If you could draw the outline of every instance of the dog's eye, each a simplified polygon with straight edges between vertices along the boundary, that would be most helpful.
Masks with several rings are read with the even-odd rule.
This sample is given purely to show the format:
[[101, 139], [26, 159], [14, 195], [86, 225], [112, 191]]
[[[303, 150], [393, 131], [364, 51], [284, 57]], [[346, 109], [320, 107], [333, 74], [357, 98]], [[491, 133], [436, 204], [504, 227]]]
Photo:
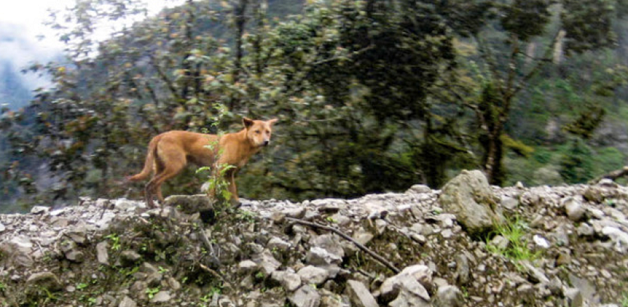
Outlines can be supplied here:
[[260, 134], [260, 130], [256, 130], [255, 132], [256, 134]]

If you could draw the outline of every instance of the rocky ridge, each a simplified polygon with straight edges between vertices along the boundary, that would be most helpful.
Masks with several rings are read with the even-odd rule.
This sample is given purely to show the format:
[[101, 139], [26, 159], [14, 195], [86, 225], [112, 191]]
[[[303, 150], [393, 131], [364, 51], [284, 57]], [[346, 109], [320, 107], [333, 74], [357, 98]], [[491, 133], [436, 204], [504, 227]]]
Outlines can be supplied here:
[[[628, 189], [605, 179], [597, 185], [489, 188], [480, 172], [464, 172], [441, 191], [418, 185], [405, 192], [369, 195], [356, 199], [321, 199], [296, 203], [285, 201], [246, 201], [238, 211], [208, 212], [211, 207], [204, 196], [170, 197], [162, 209], [147, 210], [143, 202], [121, 199], [83, 199], [75, 206], [52, 210], [46, 207], [36, 207], [28, 214], [0, 215], [0, 305], [9, 306], [299, 306], [628, 306]], [[473, 214], [492, 217], [493, 223], [474, 226]], [[390, 266], [385, 265], [359, 246], [381, 256]], [[322, 226], [333, 228], [351, 237], [350, 241]], [[446, 199], [454, 199], [463, 206], [453, 207]], [[461, 214], [465, 207], [474, 209]]]

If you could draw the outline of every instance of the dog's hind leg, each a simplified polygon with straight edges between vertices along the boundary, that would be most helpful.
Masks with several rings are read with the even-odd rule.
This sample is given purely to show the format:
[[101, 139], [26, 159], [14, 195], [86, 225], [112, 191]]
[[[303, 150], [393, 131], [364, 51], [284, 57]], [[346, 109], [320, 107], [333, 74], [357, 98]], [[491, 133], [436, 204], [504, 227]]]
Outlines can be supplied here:
[[174, 151], [159, 150], [159, 145], [158, 150], [159, 161], [156, 164], [156, 175], [151, 180], [147, 186], [150, 184], [151, 192], [157, 194], [159, 201], [163, 204], [164, 200], [161, 189], [161, 185], [167, 180], [177, 175], [187, 164], [186, 156], [182, 152]]

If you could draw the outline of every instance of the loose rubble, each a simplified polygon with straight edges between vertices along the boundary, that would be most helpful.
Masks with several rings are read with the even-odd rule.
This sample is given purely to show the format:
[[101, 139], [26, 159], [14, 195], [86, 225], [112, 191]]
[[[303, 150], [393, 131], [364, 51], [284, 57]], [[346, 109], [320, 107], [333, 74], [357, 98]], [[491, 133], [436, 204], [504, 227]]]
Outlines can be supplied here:
[[[355, 199], [321, 199], [297, 203], [273, 200], [258, 201], [244, 200], [241, 209], [214, 212], [204, 196], [177, 196], [168, 200], [162, 209], [147, 209], [142, 201], [81, 198], [79, 205], [62, 208], [34, 207], [30, 213], [0, 215], [0, 306], [36, 305], [41, 306], [304, 306], [312, 307], [339, 306], [436, 306], [440, 307], [481, 306], [624, 306], [628, 300], [628, 189], [607, 179], [595, 185], [525, 187], [521, 186], [501, 188], [488, 186], [481, 172], [464, 172], [441, 191], [417, 184], [406, 192], [369, 195]], [[291, 222], [291, 218], [336, 228], [392, 264], [397, 272], [376, 260], [352, 242], [324, 229]], [[507, 230], [521, 229], [516, 241]]]

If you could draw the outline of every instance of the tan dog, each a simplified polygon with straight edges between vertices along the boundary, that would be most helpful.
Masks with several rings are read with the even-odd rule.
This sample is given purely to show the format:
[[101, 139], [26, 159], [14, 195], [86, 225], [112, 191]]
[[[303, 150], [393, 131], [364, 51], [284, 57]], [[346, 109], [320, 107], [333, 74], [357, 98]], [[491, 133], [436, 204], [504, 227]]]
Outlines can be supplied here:
[[[221, 136], [183, 131], [169, 131], [156, 136], [150, 141], [144, 167], [140, 173], [126, 178], [130, 181], [136, 181], [146, 179], [153, 170], [153, 178], [145, 185], [145, 194], [146, 204], [151, 208], [155, 207], [152, 196], [156, 193], [162, 204], [164, 200], [161, 191], [161, 185], [167, 180], [175, 176], [190, 162], [202, 166], [211, 166], [215, 169], [215, 165], [229, 164], [235, 167], [226, 171], [225, 177], [229, 182], [228, 189], [232, 195], [230, 200], [232, 204], [240, 204], [234, 178], [236, 173], [244, 166], [253, 155], [269, 144], [273, 125], [278, 119], [265, 121], [243, 118], [244, 129], [236, 133], [231, 133]], [[214, 161], [216, 156], [220, 152], [218, 161]], [[215, 191], [211, 191], [212, 197]]]

